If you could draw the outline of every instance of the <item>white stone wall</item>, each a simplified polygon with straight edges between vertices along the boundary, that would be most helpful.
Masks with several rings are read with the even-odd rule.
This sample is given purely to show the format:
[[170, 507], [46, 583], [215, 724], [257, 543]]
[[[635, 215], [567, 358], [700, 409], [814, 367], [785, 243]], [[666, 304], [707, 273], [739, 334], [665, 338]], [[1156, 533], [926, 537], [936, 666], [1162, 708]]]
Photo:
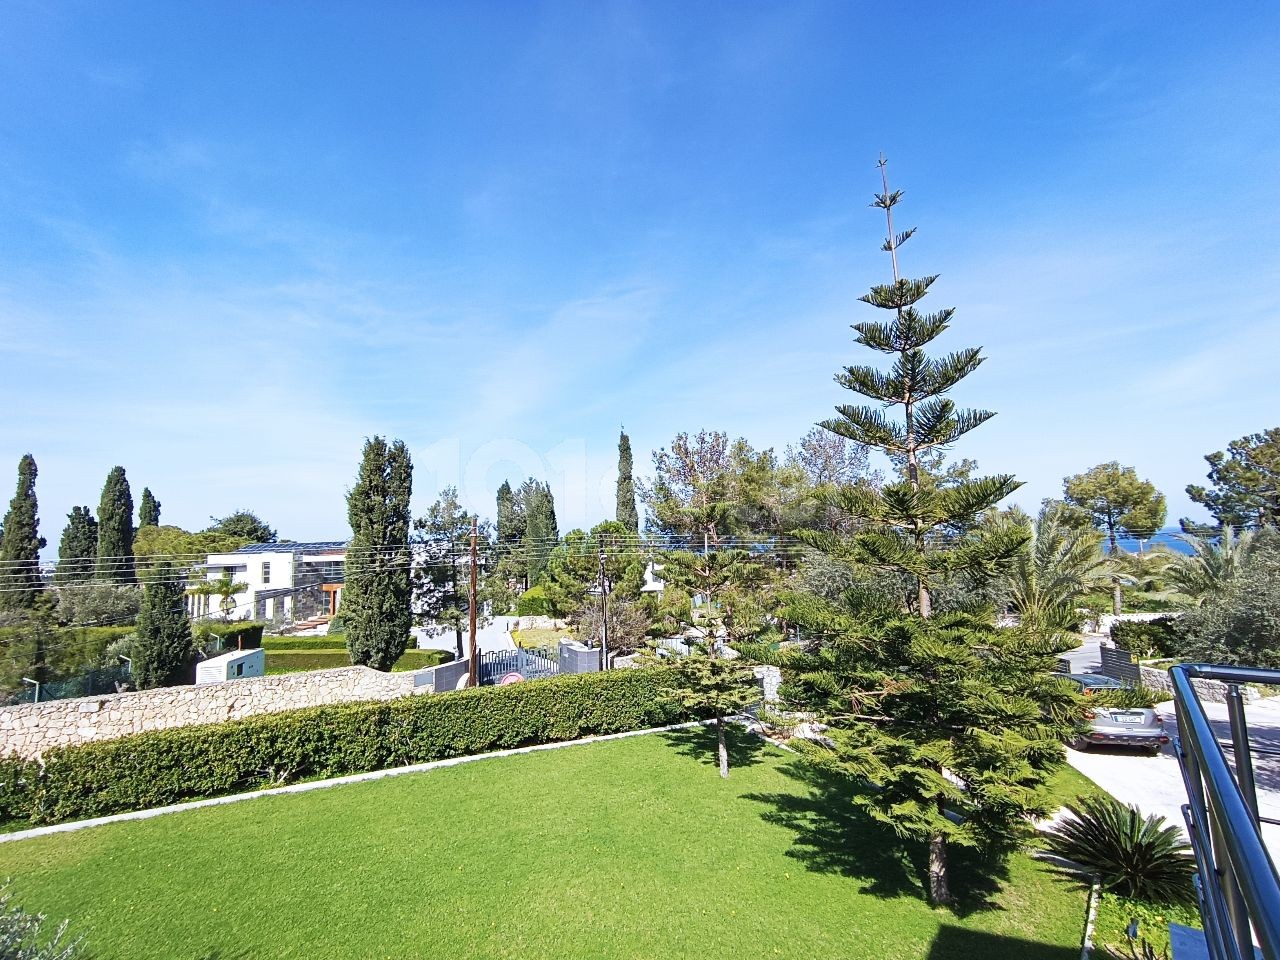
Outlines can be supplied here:
[[[14, 755], [32, 759], [53, 747], [113, 739], [138, 732], [216, 722], [319, 705], [392, 699], [415, 693], [415, 673], [382, 673], [361, 665], [327, 670], [243, 679], [196, 686], [183, 686], [14, 706], [0, 707], [0, 756]], [[427, 693], [430, 687], [420, 686], [416, 692]]]

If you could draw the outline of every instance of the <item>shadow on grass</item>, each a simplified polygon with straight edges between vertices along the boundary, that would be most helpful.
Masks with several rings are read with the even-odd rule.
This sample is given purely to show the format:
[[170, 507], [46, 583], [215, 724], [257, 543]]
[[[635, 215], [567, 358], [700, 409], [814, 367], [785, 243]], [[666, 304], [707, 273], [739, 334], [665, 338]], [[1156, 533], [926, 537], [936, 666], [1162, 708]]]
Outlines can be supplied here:
[[935, 936], [925, 960], [986, 960], [990, 958], [1018, 958], [1022, 960], [1077, 960], [1080, 952], [1078, 948], [1061, 947], [1043, 943], [947, 925], [943, 925]]
[[[718, 768], [718, 747], [714, 724], [669, 731], [660, 735], [664, 741], [682, 755], [694, 759], [703, 764]], [[767, 745], [765, 741], [728, 723], [727, 742], [731, 777], [734, 768], [749, 767], [760, 762], [761, 754]]]
[[[853, 804], [853, 797], [866, 788], [848, 779], [797, 761], [780, 768], [784, 774], [804, 785], [804, 793], [750, 794], [745, 798], [769, 807], [762, 815], [763, 819], [793, 831], [796, 837], [787, 855], [814, 872], [838, 874], [862, 882], [861, 892], [887, 899], [903, 897], [925, 899], [927, 887], [927, 848], [922, 844], [904, 840], [887, 827], [875, 821]], [[1010, 875], [1002, 858], [985, 858], [968, 849], [954, 846], [949, 847], [950, 886], [957, 899], [950, 911], [962, 918], [977, 912], [1004, 909], [993, 899]]]

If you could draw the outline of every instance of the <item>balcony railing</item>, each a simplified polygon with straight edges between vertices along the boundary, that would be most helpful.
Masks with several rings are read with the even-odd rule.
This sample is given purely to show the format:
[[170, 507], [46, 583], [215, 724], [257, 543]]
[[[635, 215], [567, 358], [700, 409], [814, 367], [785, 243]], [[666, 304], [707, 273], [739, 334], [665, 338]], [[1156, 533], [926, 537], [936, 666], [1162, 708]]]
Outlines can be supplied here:
[[[1212, 960], [1253, 960], [1256, 941], [1265, 960], [1280, 960], [1280, 877], [1262, 839], [1260, 824], [1279, 822], [1259, 816], [1253, 761], [1254, 754], [1280, 756], [1280, 752], [1250, 743], [1241, 685], [1248, 684], [1280, 685], [1280, 671], [1207, 665], [1186, 664], [1170, 669], [1175, 695], [1179, 733], [1176, 745], [1189, 801], [1183, 808], [1198, 869], [1196, 886], [1207, 946]], [[1192, 680], [1220, 681], [1226, 685], [1230, 741], [1219, 741]], [[1227, 751], [1233, 754], [1234, 766], [1228, 762]]]

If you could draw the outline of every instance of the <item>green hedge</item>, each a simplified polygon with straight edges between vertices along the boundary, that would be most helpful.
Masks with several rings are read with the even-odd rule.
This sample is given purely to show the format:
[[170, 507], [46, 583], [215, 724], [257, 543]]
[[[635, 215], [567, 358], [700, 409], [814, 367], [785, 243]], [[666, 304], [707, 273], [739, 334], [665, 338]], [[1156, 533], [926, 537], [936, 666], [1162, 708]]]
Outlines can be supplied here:
[[52, 750], [45, 755], [43, 771], [36, 764], [12, 759], [0, 760], [0, 817], [6, 822], [48, 824], [149, 808], [304, 779], [332, 777], [501, 749], [663, 725], [684, 718], [681, 709], [661, 695], [670, 681], [667, 668], [563, 676], [502, 686], [402, 698], [394, 701], [311, 708], [223, 723], [142, 733], [115, 740]]
[[263, 622], [254, 622], [237, 621], [228, 623], [224, 622], [206, 622], [193, 624], [193, 634], [199, 640], [216, 637], [220, 639], [224, 650], [251, 649], [263, 646], [263, 632], [267, 624]]
[[1148, 621], [1115, 621], [1110, 628], [1110, 638], [1118, 648], [1128, 650], [1140, 658], [1160, 657], [1175, 658], [1181, 656], [1184, 646], [1184, 632], [1178, 617], [1161, 617]]
[[553, 616], [552, 604], [543, 587], [539, 585], [531, 588], [523, 593], [517, 600], [517, 616]]
[[270, 636], [263, 637], [262, 647], [269, 652], [274, 650], [283, 651], [324, 650], [345, 649], [346, 643], [345, 634], [340, 632], [332, 632], [325, 635], [313, 636], [309, 635], [299, 636], [292, 635]]

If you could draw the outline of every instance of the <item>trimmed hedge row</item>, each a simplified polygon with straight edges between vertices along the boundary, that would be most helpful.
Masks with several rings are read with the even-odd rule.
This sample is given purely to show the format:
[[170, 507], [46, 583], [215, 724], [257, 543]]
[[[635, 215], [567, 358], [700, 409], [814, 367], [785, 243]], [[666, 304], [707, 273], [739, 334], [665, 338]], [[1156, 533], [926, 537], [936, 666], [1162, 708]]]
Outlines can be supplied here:
[[1118, 648], [1130, 651], [1137, 657], [1147, 657], [1154, 653], [1159, 657], [1176, 658], [1182, 654], [1185, 642], [1184, 630], [1177, 617], [1161, 617], [1146, 621], [1115, 621], [1110, 628], [1110, 638]]
[[0, 823], [48, 824], [144, 809], [306, 779], [327, 778], [508, 748], [665, 725], [684, 718], [684, 712], [661, 694], [672, 683], [667, 667], [563, 676], [509, 685], [403, 698], [395, 701], [318, 707], [216, 724], [143, 733], [115, 740], [52, 750], [43, 757], [44, 765], [15, 759], [0, 760]]
[[198, 638], [220, 638], [223, 650], [252, 649], [263, 646], [263, 632], [267, 624], [263, 622], [197, 622], [192, 633]]

